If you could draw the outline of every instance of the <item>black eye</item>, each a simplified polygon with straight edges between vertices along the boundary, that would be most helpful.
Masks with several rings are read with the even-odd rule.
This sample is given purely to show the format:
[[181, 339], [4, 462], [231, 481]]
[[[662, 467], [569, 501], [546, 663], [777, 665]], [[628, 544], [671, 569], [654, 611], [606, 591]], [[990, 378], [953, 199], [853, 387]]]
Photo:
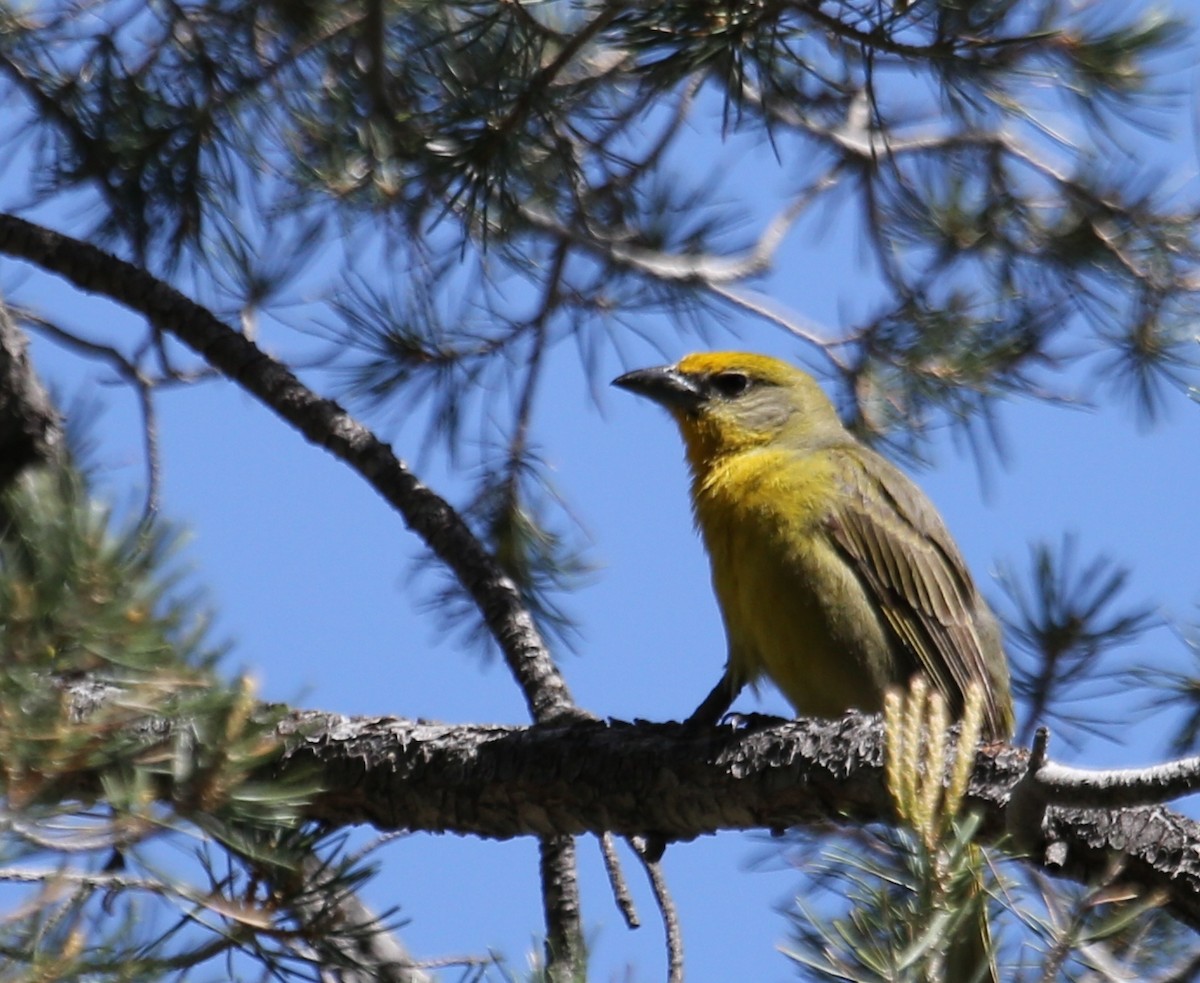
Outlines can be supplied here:
[[725, 398], [734, 398], [743, 394], [750, 387], [750, 380], [744, 373], [730, 371], [718, 374], [712, 377], [711, 381], [714, 389]]

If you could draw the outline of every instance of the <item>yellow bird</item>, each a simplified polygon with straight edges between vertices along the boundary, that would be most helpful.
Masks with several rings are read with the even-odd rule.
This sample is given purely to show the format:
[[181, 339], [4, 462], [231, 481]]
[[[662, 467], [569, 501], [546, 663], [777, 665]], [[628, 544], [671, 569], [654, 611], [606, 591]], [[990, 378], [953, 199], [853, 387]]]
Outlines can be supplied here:
[[[801, 715], [832, 717], [851, 709], [879, 711], [889, 686], [906, 686], [914, 675], [923, 674], [959, 717], [969, 685], [978, 682], [984, 695], [984, 733], [995, 740], [1010, 737], [1014, 721], [1008, 669], [996, 620], [983, 600], [939, 514], [919, 488], [888, 461], [856, 440], [842, 425], [832, 404], [812, 377], [783, 362], [753, 353], [693, 353], [674, 365], [629, 372], [613, 383], [666, 407], [678, 424], [687, 450], [694, 514], [711, 562], [712, 580], [726, 628], [728, 651], [725, 675], [692, 716], [692, 723], [716, 722], [745, 685], [769, 677]], [[946, 983], [997, 979], [984, 908], [973, 927], [949, 941], [944, 969]], [[664, 842], [651, 836], [652, 852], [661, 853]]]
[[676, 420], [686, 445], [695, 518], [711, 561], [712, 579], [727, 633], [728, 659], [723, 679], [691, 718], [712, 723], [724, 713], [742, 688], [766, 675], [802, 715], [832, 717], [851, 709], [880, 711], [885, 691], [921, 672], [945, 697], [953, 715], [960, 715], [967, 686], [978, 681], [985, 695], [985, 734], [993, 739], [1011, 736], [1013, 716], [1007, 664], [996, 623], [935, 508], [910, 478], [846, 431], [829, 399], [812, 377], [782, 361], [753, 353], [720, 352], [690, 354], [674, 365], [633, 371], [613, 383], [664, 406]]

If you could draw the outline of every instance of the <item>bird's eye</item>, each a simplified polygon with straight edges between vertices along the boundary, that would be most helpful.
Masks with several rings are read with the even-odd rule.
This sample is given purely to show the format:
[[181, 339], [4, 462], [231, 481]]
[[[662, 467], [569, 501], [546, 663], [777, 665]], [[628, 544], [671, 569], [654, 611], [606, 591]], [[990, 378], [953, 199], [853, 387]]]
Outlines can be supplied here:
[[711, 383], [718, 393], [727, 398], [734, 398], [740, 396], [749, 388], [750, 380], [745, 374], [738, 372], [724, 372], [714, 376]]

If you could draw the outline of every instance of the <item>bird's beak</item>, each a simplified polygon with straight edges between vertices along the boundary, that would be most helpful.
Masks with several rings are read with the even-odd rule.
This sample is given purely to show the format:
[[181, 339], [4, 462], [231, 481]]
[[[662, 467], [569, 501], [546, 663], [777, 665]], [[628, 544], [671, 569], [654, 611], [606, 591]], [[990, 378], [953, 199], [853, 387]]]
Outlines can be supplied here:
[[675, 366], [660, 366], [629, 372], [613, 380], [612, 384], [649, 399], [671, 410], [693, 411], [704, 399], [704, 395], [696, 379], [678, 371]]

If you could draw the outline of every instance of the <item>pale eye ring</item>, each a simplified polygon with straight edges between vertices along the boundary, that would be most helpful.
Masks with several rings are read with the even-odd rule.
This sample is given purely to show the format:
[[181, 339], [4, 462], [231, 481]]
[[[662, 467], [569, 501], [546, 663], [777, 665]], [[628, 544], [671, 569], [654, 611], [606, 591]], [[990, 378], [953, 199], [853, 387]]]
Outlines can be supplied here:
[[727, 398], [735, 398], [746, 392], [750, 385], [749, 377], [743, 373], [735, 371], [727, 371], [713, 376], [711, 381], [714, 388], [719, 394]]

